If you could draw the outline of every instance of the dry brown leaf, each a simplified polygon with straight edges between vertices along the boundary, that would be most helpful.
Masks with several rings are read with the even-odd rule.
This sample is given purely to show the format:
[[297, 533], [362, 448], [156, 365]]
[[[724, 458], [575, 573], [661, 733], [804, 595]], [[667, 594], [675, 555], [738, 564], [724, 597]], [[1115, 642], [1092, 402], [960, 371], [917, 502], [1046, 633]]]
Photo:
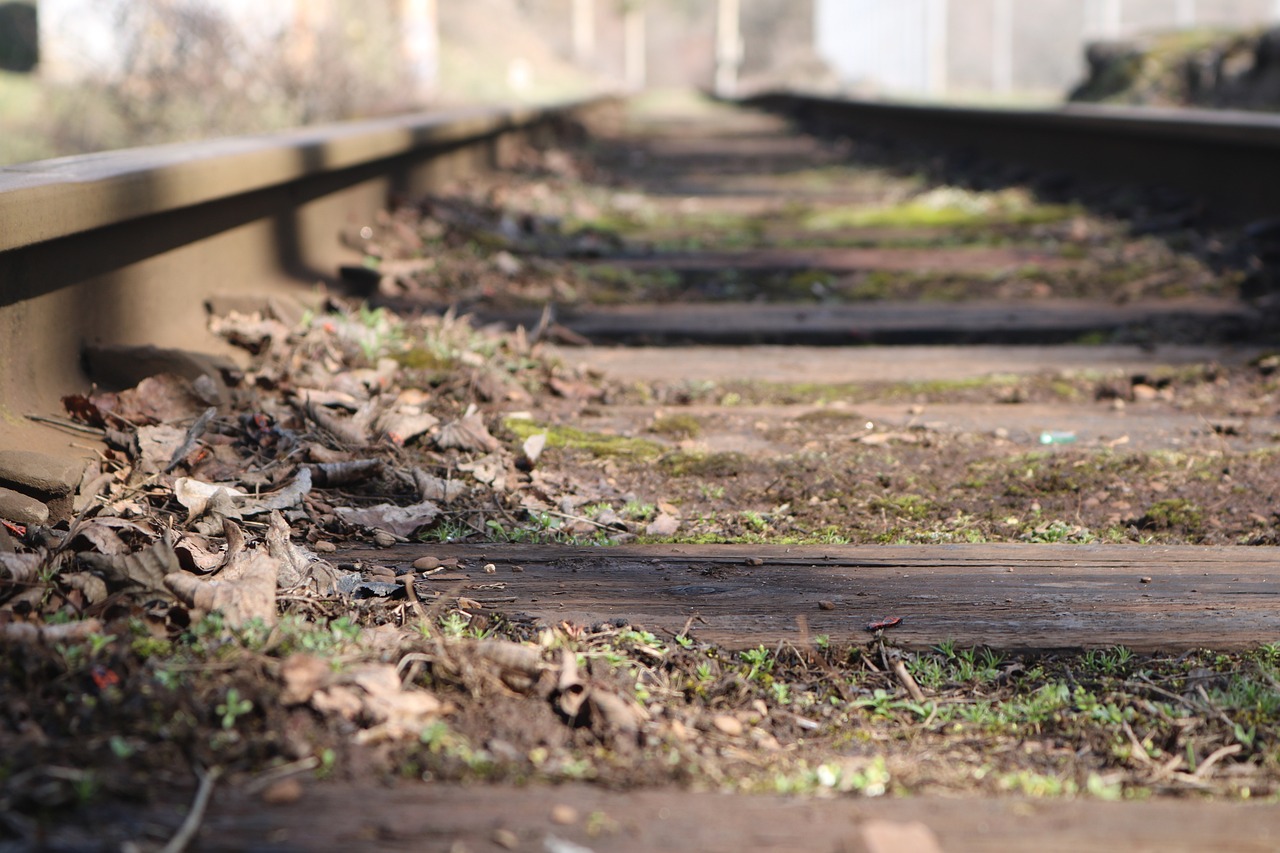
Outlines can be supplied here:
[[282, 705], [289, 706], [308, 703], [316, 691], [330, 683], [333, 675], [333, 669], [327, 661], [312, 655], [298, 653], [290, 656], [281, 664], [280, 675], [284, 686], [280, 698]]
[[69, 587], [80, 591], [89, 605], [93, 605], [102, 602], [107, 598], [109, 593], [105, 582], [95, 574], [88, 572], [62, 574], [58, 579]]
[[646, 528], [646, 535], [653, 536], [672, 536], [678, 531], [680, 524], [680, 519], [666, 513], [660, 513]]
[[377, 459], [358, 459], [314, 464], [309, 467], [314, 484], [322, 488], [330, 488], [361, 483], [380, 473], [383, 465], [382, 461]]
[[506, 488], [506, 459], [501, 453], [492, 453], [471, 462], [458, 465], [458, 470], [471, 474], [475, 480], [481, 484], [489, 487], [496, 492], [504, 492]]
[[189, 572], [207, 574], [222, 566], [225, 560], [224, 555], [220, 548], [203, 536], [192, 534], [186, 534], [179, 537], [174, 549], [182, 569]]
[[158, 473], [168, 468], [171, 461], [185, 442], [187, 431], [169, 424], [160, 424], [153, 426], [143, 426], [136, 429], [135, 438], [138, 455], [135, 467], [139, 473], [147, 475]]
[[612, 692], [599, 689], [592, 689], [587, 697], [591, 712], [593, 728], [605, 734], [633, 734], [639, 731], [641, 724], [648, 716], [642, 707], [637, 703]]
[[278, 586], [282, 589], [295, 589], [311, 583], [319, 594], [328, 595], [336, 593], [341, 578], [349, 573], [341, 571], [309, 550], [292, 542], [290, 526], [279, 512], [271, 512], [266, 539], [268, 551], [279, 563]]
[[246, 493], [228, 484], [207, 483], [193, 478], [181, 477], [174, 482], [174, 498], [188, 510], [188, 523], [205, 514], [209, 507], [210, 503], [218, 492], [223, 492], [234, 501], [234, 499], [246, 497]]
[[443, 479], [430, 474], [417, 467], [413, 472], [413, 477], [421, 499], [425, 501], [441, 502], [447, 505], [455, 499], [466, 493], [468, 487], [460, 481]]
[[383, 413], [376, 421], [376, 431], [398, 446], [403, 446], [432, 429], [439, 424], [439, 419], [429, 413], [420, 410], [415, 406], [401, 408]]
[[255, 552], [234, 564], [237, 570], [235, 579], [203, 580], [186, 572], [174, 572], [165, 576], [164, 581], [177, 597], [189, 607], [206, 612], [221, 611], [228, 628], [239, 628], [256, 619], [268, 625], [276, 623], [276, 584], [280, 562], [263, 552]]
[[36, 580], [44, 560], [43, 555], [34, 554], [0, 553], [0, 576], [15, 584], [21, 585], [30, 583]]
[[469, 414], [461, 418], [444, 425], [436, 436], [435, 443], [441, 449], [455, 448], [472, 452], [493, 452], [501, 446], [497, 439], [490, 434], [479, 414]]
[[561, 665], [557, 683], [557, 705], [569, 720], [576, 719], [588, 694], [588, 688], [578, 671], [576, 653], [569, 649], [563, 649], [562, 654]]
[[115, 526], [109, 525], [98, 519], [90, 519], [83, 522], [75, 528], [75, 534], [71, 541], [71, 548], [81, 551], [91, 548], [99, 553], [111, 556], [115, 556], [127, 553], [131, 550], [117, 532]]
[[102, 567], [117, 580], [130, 583], [144, 590], [168, 596], [169, 590], [165, 583], [165, 576], [179, 569], [179, 562], [173, 548], [171, 540], [167, 534], [148, 548], [107, 561]]
[[403, 688], [394, 665], [376, 664], [357, 668], [347, 677], [364, 691], [364, 711], [367, 718], [377, 724], [374, 728], [357, 734], [356, 741], [363, 743], [374, 741], [418, 736], [428, 722], [442, 713], [444, 706], [439, 699], [424, 690]]
[[144, 379], [133, 388], [114, 394], [93, 394], [90, 399], [100, 411], [108, 412], [132, 425], [143, 425], [169, 423], [188, 420], [197, 416], [206, 406], [192, 394], [186, 381], [170, 374], [158, 374]]
[[230, 501], [231, 512], [218, 512], [225, 517], [251, 516], [296, 506], [312, 489], [311, 468], [302, 465], [293, 479], [280, 489], [254, 496], [227, 484], [206, 483], [189, 477], [178, 478], [174, 485], [175, 498], [188, 510], [188, 522], [216, 509], [225, 511], [227, 504], [219, 502], [219, 492], [223, 493]]
[[548, 433], [544, 432], [529, 436], [523, 444], [522, 449], [525, 457], [531, 465], [536, 464], [541, 454], [545, 448], [548, 437]]
[[431, 501], [424, 501], [403, 508], [392, 504], [382, 504], [361, 508], [341, 507], [335, 508], [335, 513], [347, 523], [373, 530], [381, 529], [396, 536], [409, 537], [419, 528], [431, 523], [439, 515], [440, 509]]

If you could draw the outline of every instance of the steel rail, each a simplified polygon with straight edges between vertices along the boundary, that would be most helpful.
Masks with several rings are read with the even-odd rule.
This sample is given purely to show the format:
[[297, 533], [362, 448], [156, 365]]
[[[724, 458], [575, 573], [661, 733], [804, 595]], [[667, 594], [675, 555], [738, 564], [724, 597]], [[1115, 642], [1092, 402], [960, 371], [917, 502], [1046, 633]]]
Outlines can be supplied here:
[[212, 298], [259, 298], [274, 294], [306, 294], [317, 282], [334, 279], [338, 265], [357, 257], [340, 239], [342, 233], [367, 224], [397, 196], [413, 197], [466, 172], [501, 167], [515, 139], [544, 141], [615, 100], [601, 98], [541, 107], [472, 109], [335, 124], [262, 135], [146, 147], [0, 167], [0, 446], [23, 442], [25, 410], [50, 410], [59, 395], [85, 384], [80, 353], [90, 344], [149, 345], [219, 353], [222, 345], [205, 331], [205, 303]]
[[1127, 183], [1171, 188], [1208, 204], [1216, 215], [1229, 220], [1261, 219], [1280, 214], [1280, 116], [1254, 112], [1071, 105], [1055, 109], [1004, 109], [904, 104], [838, 99], [787, 93], [766, 93], [741, 102], [788, 116], [804, 129], [819, 133], [898, 138], [940, 149], [964, 152], [991, 161]]

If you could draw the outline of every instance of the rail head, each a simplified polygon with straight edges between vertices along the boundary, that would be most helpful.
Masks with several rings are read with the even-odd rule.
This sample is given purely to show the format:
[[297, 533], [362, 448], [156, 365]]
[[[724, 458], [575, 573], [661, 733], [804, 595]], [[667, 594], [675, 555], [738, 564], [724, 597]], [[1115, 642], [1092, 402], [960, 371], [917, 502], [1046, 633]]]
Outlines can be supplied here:
[[742, 102], [790, 117], [799, 124], [823, 132], [907, 139], [935, 149], [959, 149], [995, 162], [1128, 184], [1142, 184], [1178, 190], [1201, 202], [1226, 221], [1275, 217], [1280, 211], [1280, 115], [1242, 111], [1074, 105], [1051, 109], [1026, 109], [930, 105], [842, 99], [774, 91]]
[[168, 144], [73, 156], [0, 167], [0, 252], [57, 239], [90, 230], [275, 187], [315, 176], [455, 145], [525, 127], [612, 100], [608, 95], [586, 100], [534, 107], [476, 108], [322, 125], [267, 134]]

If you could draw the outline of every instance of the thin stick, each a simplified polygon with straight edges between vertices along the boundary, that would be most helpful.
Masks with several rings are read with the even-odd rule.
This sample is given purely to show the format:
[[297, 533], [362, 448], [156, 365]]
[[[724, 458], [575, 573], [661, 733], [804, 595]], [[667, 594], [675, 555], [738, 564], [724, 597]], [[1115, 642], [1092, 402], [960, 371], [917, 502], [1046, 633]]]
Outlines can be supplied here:
[[194, 838], [198, 831], [215, 784], [222, 772], [220, 767], [215, 766], [207, 771], [197, 767], [196, 772], [200, 780], [200, 784], [190, 810], [179, 830], [162, 850], [162, 853], [182, 853]]
[[30, 420], [93, 436], [100, 438], [104, 437], [106, 433], [103, 429], [91, 427], [71, 420], [57, 417], [29, 413], [25, 416]]

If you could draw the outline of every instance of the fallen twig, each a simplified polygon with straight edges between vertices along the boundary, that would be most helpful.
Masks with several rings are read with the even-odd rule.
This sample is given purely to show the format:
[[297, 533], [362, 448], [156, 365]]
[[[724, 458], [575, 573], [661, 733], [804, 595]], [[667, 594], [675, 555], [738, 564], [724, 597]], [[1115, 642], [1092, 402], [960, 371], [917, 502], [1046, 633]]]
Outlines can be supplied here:
[[222, 772], [220, 767], [215, 766], [207, 771], [197, 767], [196, 771], [200, 784], [190, 810], [178, 831], [163, 849], [161, 853], [182, 853], [191, 842], [198, 831], [215, 784]]

